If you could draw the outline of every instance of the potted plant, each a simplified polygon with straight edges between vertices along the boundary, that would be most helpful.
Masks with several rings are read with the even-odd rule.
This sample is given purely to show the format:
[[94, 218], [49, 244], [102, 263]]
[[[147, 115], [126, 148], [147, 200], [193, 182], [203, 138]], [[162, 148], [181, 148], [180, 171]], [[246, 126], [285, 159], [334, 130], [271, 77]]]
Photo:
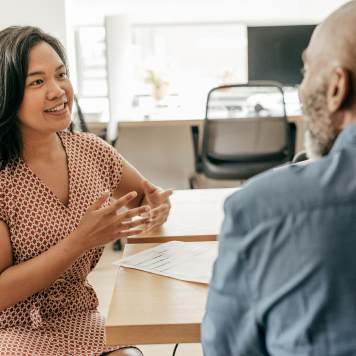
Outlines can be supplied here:
[[162, 100], [168, 93], [168, 88], [171, 81], [177, 73], [179, 67], [177, 62], [171, 57], [148, 57], [145, 62], [140, 71], [140, 79], [144, 81], [146, 84], [150, 84], [152, 88], [152, 96], [157, 100]]
[[146, 69], [146, 73], [145, 78], [144, 80], [146, 84], [151, 84], [152, 88], [152, 96], [157, 100], [161, 100], [167, 95], [169, 82], [169, 78], [167, 74], [168, 73], [160, 72], [156, 72], [152, 69]]

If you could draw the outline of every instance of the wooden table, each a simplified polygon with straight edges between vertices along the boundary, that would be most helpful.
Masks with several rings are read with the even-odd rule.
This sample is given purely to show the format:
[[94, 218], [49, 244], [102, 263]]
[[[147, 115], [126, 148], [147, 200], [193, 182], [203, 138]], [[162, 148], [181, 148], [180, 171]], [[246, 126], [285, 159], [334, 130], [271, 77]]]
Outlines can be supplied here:
[[[182, 281], [142, 271], [120, 267], [105, 327], [106, 345], [129, 345], [189, 343], [200, 343], [200, 328], [204, 313], [209, 285]], [[125, 245], [124, 257], [140, 252], [158, 245], [158, 244]]]
[[[144, 117], [138, 119], [134, 119], [120, 120], [118, 123], [118, 128], [125, 128], [132, 127], [130, 128], [141, 127], [146, 127], [169, 126], [183, 126], [198, 127], [204, 125], [204, 118], [192, 118], [169, 116], [165, 116], [167, 117], [161, 118], [154, 117], [145, 119]], [[107, 127], [107, 121], [92, 121], [86, 120], [86, 123], [90, 131], [95, 130], [101, 130]], [[288, 116], [287, 119], [289, 123], [303, 122], [303, 116]]]
[[174, 240], [181, 241], [213, 241], [217, 239], [217, 236], [220, 232], [221, 226], [224, 216], [223, 205], [227, 197], [232, 194], [240, 188], [223, 188], [219, 189], [207, 189], [179, 190], [175, 191], [171, 197], [172, 208], [167, 222], [161, 227], [153, 232], [149, 235], [144, 234], [128, 237], [128, 243], [160, 243]]

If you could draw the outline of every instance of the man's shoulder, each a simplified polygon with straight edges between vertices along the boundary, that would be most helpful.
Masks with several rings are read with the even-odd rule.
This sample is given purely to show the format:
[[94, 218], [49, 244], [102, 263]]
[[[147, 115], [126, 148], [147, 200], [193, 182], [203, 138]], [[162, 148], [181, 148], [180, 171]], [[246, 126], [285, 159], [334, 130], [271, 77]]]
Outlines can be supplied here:
[[248, 215], [248, 220], [253, 220], [255, 224], [261, 221], [276, 218], [282, 218], [290, 214], [295, 214], [317, 208], [323, 208], [328, 205], [337, 204], [352, 200], [356, 200], [356, 184], [354, 179], [350, 180], [350, 176], [354, 174], [356, 167], [356, 163], [345, 158], [346, 152], [339, 152], [338, 154], [330, 155], [304, 166], [298, 166], [294, 165], [263, 173], [247, 181], [240, 190], [227, 199], [225, 208], [235, 214], [239, 214]]

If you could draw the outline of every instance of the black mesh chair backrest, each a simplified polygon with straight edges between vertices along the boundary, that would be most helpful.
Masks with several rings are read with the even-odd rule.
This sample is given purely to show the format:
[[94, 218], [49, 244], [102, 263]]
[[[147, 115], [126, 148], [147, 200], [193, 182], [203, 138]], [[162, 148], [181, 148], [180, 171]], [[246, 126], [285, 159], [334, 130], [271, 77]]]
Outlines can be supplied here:
[[[287, 121], [282, 87], [279, 83], [269, 82], [252, 82], [247, 84], [226, 86], [215, 88], [209, 92], [206, 108], [206, 116], [204, 124], [203, 145], [202, 151], [203, 163], [207, 160], [212, 164], [219, 165], [223, 164], [263, 162], [273, 161], [277, 165], [284, 160], [291, 160], [293, 156], [291, 146], [290, 129]], [[204, 171], [209, 176], [208, 167]]]

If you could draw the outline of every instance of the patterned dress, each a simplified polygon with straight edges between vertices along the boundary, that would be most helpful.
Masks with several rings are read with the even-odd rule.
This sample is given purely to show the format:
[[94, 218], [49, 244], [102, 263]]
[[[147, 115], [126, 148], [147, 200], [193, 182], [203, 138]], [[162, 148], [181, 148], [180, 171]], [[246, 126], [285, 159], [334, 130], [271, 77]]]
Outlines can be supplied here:
[[[0, 174], [0, 219], [6, 223], [10, 230], [14, 264], [19, 264], [37, 256], [55, 245], [76, 229], [84, 213], [107, 188], [112, 192], [116, 189], [122, 176], [122, 159], [116, 150], [95, 135], [75, 132], [58, 132], [67, 155], [69, 175], [69, 204], [66, 208], [52, 192], [31, 170], [22, 159], [12, 160]], [[105, 317], [97, 311], [98, 299], [92, 287], [87, 280], [87, 276], [97, 264], [103, 252], [103, 248], [96, 248], [86, 252], [55, 282], [46, 289], [0, 312], [0, 356], [10, 355], [25, 356], [97, 355], [128, 346], [105, 347], [104, 330]]]

